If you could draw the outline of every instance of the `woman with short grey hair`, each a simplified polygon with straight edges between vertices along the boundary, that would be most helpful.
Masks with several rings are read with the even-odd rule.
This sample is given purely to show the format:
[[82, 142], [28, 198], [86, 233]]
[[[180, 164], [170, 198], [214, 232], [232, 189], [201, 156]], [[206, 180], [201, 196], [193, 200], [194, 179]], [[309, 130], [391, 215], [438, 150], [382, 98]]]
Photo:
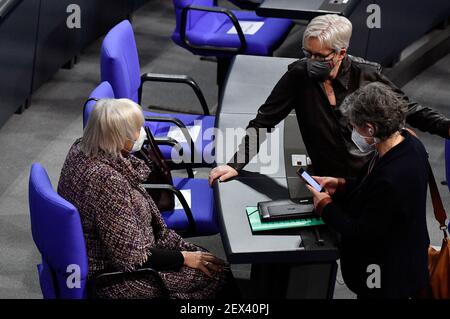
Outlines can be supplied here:
[[340, 110], [343, 115], [355, 126], [360, 128], [364, 127], [366, 123], [370, 123], [376, 133], [377, 134], [373, 136], [381, 142], [391, 137], [393, 133], [398, 133], [405, 125], [405, 121], [407, 109], [407, 105], [406, 101], [388, 87], [380, 82], [374, 82], [348, 96], [341, 105]]
[[307, 41], [312, 38], [320, 39], [319, 40], [323, 47], [333, 48], [335, 52], [339, 52], [342, 49], [348, 49], [352, 33], [352, 23], [345, 17], [337, 15], [329, 15], [320, 15], [311, 20], [307, 26], [303, 35], [303, 47], [307, 47]]
[[321, 193], [308, 186], [314, 197], [315, 210], [329, 227], [341, 235], [341, 263], [343, 278], [349, 288], [360, 298], [407, 298], [419, 296], [428, 287], [428, 268], [427, 255], [429, 240], [426, 222], [426, 206], [427, 186], [429, 170], [426, 150], [420, 141], [408, 131], [403, 129], [405, 121], [406, 109], [405, 100], [387, 86], [378, 82], [373, 82], [359, 89], [347, 97], [341, 106], [341, 112], [352, 127], [352, 140], [358, 149], [373, 159], [363, 167], [358, 177], [354, 178], [314, 177], [326, 191]]
[[[217, 298], [229, 293], [234, 287], [226, 284], [232, 282], [231, 272], [226, 269], [224, 262], [205, 250], [185, 241], [176, 233], [167, 227], [155, 203], [141, 184], [148, 179], [151, 171], [145, 162], [132, 155], [140, 150], [145, 140], [144, 119], [141, 107], [132, 101], [125, 99], [105, 99], [97, 102], [91, 113], [82, 138], [77, 140], [70, 149], [61, 172], [58, 188], [58, 193], [76, 207], [80, 214], [89, 260], [89, 280], [104, 272], [127, 271], [150, 267], [157, 270], [171, 298], [190, 299]], [[120, 279], [104, 279], [96, 291], [96, 296], [104, 298], [153, 298], [162, 296], [163, 287], [149, 275], [134, 275]]]

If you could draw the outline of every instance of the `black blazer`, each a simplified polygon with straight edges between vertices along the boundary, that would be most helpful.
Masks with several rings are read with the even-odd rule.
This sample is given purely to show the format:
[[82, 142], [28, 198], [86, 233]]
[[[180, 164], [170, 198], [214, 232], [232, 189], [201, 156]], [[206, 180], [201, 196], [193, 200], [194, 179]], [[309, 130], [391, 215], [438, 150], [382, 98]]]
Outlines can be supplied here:
[[[349, 180], [344, 194], [336, 194], [336, 198], [344, 195], [345, 201], [335, 200], [323, 208], [322, 218], [332, 229], [341, 234], [341, 264], [343, 277], [348, 287], [361, 297], [406, 298], [414, 296], [428, 283], [427, 254], [429, 239], [426, 222], [426, 205], [428, 174], [427, 162], [428, 156], [422, 142], [403, 130], [404, 141], [394, 147], [377, 161], [370, 174], [367, 175], [368, 165], [364, 166], [359, 177], [355, 180]], [[371, 263], [379, 266], [381, 277], [381, 288], [368, 289], [367, 280], [372, 271], [368, 272], [368, 267]]]

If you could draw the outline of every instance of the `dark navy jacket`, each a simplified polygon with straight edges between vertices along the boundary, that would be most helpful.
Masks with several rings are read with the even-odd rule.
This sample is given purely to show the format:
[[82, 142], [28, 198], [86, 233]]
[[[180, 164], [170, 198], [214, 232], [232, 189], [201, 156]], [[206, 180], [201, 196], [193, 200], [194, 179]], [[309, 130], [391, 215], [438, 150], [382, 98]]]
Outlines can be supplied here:
[[[361, 297], [406, 298], [415, 296], [428, 282], [427, 253], [429, 242], [426, 220], [426, 208], [427, 186], [429, 172], [427, 164], [428, 157], [422, 142], [403, 130], [404, 141], [394, 147], [381, 157], [366, 177], [368, 166], [363, 167], [357, 179], [349, 182], [344, 193], [335, 195], [347, 198], [343, 201], [334, 201], [323, 208], [322, 218], [329, 227], [341, 235], [341, 263], [343, 278], [349, 288]], [[368, 289], [367, 280], [371, 272], [369, 265], [378, 265], [381, 272], [381, 288]]]

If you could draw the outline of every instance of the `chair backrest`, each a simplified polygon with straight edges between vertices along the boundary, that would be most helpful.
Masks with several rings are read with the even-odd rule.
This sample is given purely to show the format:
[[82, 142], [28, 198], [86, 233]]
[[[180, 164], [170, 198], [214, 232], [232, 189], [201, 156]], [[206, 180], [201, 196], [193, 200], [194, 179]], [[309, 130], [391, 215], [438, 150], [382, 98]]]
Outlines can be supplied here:
[[84, 106], [83, 113], [83, 128], [85, 128], [87, 124], [89, 117], [89, 116], [93, 109], [96, 103], [95, 99], [103, 99], [107, 98], [114, 99], [115, 97], [114, 91], [109, 82], [103, 81], [105, 82], [100, 83], [90, 94], [88, 99]]
[[446, 175], [446, 179], [449, 190], [450, 192], [450, 139], [446, 139], [445, 142], [445, 161]]
[[45, 170], [40, 164], [34, 163], [31, 168], [29, 183], [29, 203], [31, 222], [31, 227], [33, 239], [42, 257], [42, 264], [38, 265], [39, 280], [44, 298], [78, 299], [87, 298], [86, 282], [88, 273], [88, 258], [79, 214], [76, 208], [56, 193]]
[[[181, 25], [181, 15], [182, 9], [188, 6], [194, 5], [199, 6], [206, 6], [210, 7], [214, 6], [214, 0], [173, 0], [175, 10], [176, 18], [176, 27], [174, 33], [172, 37], [176, 43], [179, 36]], [[193, 11], [189, 12], [187, 20], [187, 25], [186, 29], [187, 31], [194, 26], [197, 21], [202, 17], [207, 14], [207, 12], [199, 11]]]
[[124, 20], [110, 30], [104, 39], [101, 50], [101, 80], [109, 82], [114, 92], [116, 98], [129, 98], [138, 104], [138, 91], [141, 83], [139, 58], [132, 26], [128, 20]]

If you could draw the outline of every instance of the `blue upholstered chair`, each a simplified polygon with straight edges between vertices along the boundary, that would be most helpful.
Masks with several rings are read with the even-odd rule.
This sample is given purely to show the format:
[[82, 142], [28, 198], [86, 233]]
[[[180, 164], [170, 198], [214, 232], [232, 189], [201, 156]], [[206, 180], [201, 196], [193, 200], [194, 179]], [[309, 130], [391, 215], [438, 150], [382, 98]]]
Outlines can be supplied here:
[[94, 279], [87, 281], [88, 273], [88, 258], [79, 213], [73, 205], [58, 195], [54, 190], [45, 169], [39, 164], [34, 163], [31, 168], [29, 183], [29, 203], [31, 223], [31, 228], [33, 239], [42, 257], [42, 263], [37, 265], [41, 291], [45, 299], [83, 299], [89, 297], [95, 288], [95, 284], [107, 277], [127, 276], [138, 273], [155, 276], [166, 295], [167, 291], [157, 272], [149, 268], [143, 268], [133, 272], [124, 273], [120, 272], [106, 273], [99, 275]]
[[89, 118], [89, 116], [96, 103], [99, 99], [115, 99], [114, 91], [109, 83], [110, 82], [104, 82], [100, 83], [91, 93], [87, 101], [85, 102], [83, 110], [83, 130], [86, 126]]
[[[242, 54], [268, 56], [272, 55], [274, 50], [280, 45], [292, 27], [292, 21], [285, 19], [258, 17], [254, 11], [230, 10], [225, 8], [217, 7], [214, 0], [173, 0], [176, 16], [176, 27], [172, 35], [172, 38], [174, 42], [197, 55], [224, 57], [230, 57], [238, 54]], [[260, 22], [262, 25], [258, 31], [254, 34], [245, 34], [239, 24], [243, 22]], [[234, 27], [235, 31], [232, 33], [228, 32]]]
[[[139, 60], [133, 30], [129, 21], [125, 20], [120, 23], [110, 30], [103, 41], [101, 53], [101, 79], [110, 83], [116, 98], [127, 98], [141, 104], [143, 83], [151, 82], [182, 83], [192, 87], [202, 107], [203, 114], [166, 114], [150, 112], [145, 112], [146, 119], [155, 138], [168, 136], [170, 130], [177, 127], [184, 136], [179, 142], [182, 146], [185, 159], [189, 159], [200, 166], [208, 166], [213, 163], [208, 159], [213, 159], [213, 137], [209, 134], [203, 134], [206, 130], [214, 128], [215, 117], [210, 115], [206, 101], [197, 83], [190, 77], [183, 75], [170, 75], [146, 73], [141, 76]], [[200, 126], [200, 130], [197, 136], [192, 137], [188, 128], [195, 125]], [[170, 148], [160, 148], [165, 158], [171, 158]], [[194, 157], [199, 160], [194, 161]]]
[[[173, 185], [146, 185], [147, 188], [154, 188], [165, 189], [172, 192], [178, 199], [181, 206], [171, 211], [165, 211], [161, 212], [164, 219], [169, 228], [176, 230], [185, 237], [212, 235], [219, 232], [215, 210], [213, 191], [206, 179], [194, 179], [191, 167], [185, 167], [188, 173], [188, 178], [173, 178]], [[103, 82], [93, 90], [85, 104], [83, 118], [86, 125], [90, 112], [95, 106], [95, 100], [106, 98], [114, 98], [114, 93], [108, 82]], [[175, 146], [170, 139], [161, 138], [156, 140], [157, 144], [170, 145]], [[183, 193], [189, 193], [191, 197], [191, 206], [190, 208]]]

